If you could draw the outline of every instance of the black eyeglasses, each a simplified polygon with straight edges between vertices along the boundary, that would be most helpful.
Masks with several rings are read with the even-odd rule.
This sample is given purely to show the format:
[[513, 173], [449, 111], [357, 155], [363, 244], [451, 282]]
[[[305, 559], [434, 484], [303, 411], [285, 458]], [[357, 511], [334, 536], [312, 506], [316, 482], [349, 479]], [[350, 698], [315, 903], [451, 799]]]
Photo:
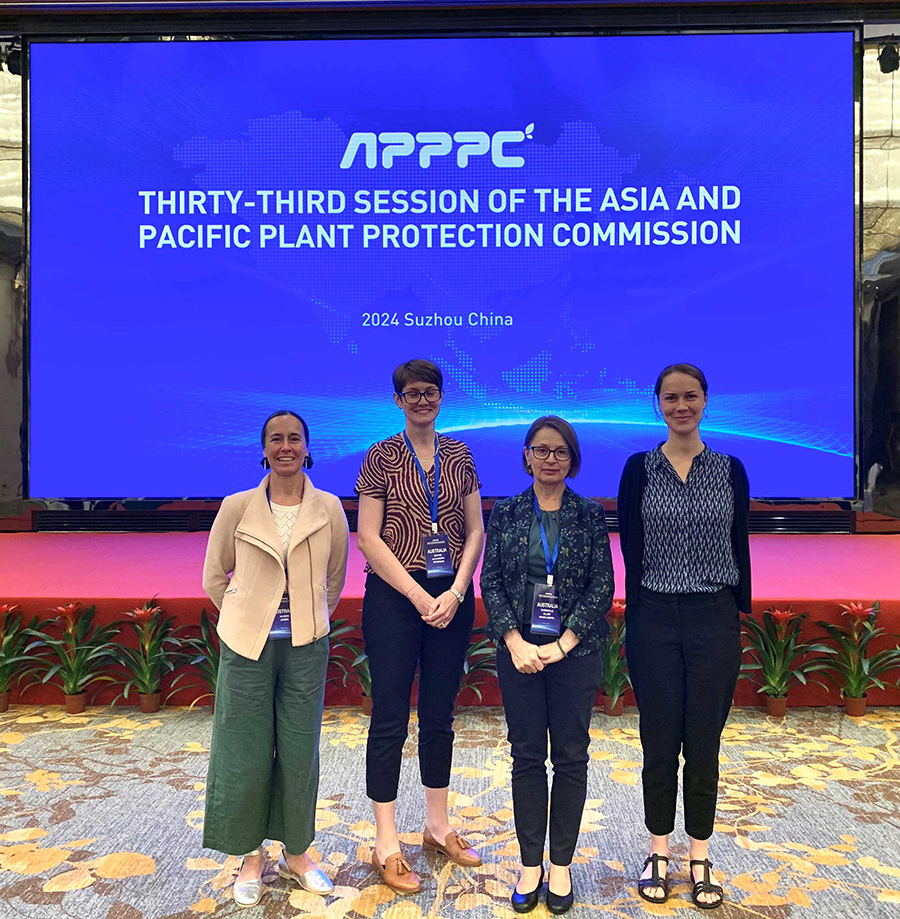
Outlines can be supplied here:
[[571, 452], [569, 448], [565, 447], [561, 447], [553, 449], [543, 445], [539, 445], [534, 447], [528, 447], [534, 457], [541, 460], [546, 460], [552, 453], [556, 460], [562, 462], [568, 461], [571, 457]]
[[424, 391], [411, 390], [397, 394], [408, 404], [418, 404], [424, 396], [427, 403], [434, 403], [438, 401], [442, 398], [442, 390], [436, 388], [432, 388]]

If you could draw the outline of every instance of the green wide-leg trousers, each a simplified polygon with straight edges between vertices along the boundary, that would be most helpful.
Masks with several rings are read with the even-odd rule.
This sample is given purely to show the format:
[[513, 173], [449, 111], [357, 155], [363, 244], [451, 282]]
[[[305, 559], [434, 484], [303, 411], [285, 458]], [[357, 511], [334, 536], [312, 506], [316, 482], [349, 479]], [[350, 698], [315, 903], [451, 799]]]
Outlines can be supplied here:
[[258, 662], [238, 655], [223, 643], [216, 687], [214, 722], [207, 782], [203, 846], [233, 855], [241, 855], [256, 849], [266, 839], [281, 840], [290, 854], [303, 854], [314, 839], [319, 773], [319, 743], [328, 656], [327, 637], [307, 645], [293, 648], [289, 639], [268, 639]]

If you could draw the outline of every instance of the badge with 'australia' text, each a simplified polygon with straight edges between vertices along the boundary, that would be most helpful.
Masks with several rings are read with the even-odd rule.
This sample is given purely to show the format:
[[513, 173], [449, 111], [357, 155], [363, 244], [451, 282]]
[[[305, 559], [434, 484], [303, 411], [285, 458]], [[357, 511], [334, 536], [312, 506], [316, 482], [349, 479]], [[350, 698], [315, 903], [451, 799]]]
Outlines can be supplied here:
[[534, 597], [533, 601], [530, 628], [532, 632], [543, 634], [560, 635], [560, 614], [558, 594], [555, 586], [537, 584], [534, 588]]
[[427, 578], [449, 576], [454, 574], [451, 558], [449, 540], [447, 534], [439, 532], [423, 536], [423, 548], [426, 565]]

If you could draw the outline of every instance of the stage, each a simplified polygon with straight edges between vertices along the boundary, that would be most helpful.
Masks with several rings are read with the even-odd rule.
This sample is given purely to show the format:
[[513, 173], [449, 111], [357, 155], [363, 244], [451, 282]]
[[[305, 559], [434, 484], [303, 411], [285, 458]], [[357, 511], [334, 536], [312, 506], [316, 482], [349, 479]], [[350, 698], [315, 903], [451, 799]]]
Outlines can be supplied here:
[[[109, 622], [153, 596], [181, 624], [198, 621], [201, 609], [212, 605], [201, 589], [201, 575], [207, 532], [160, 534], [26, 533], [0, 534], [0, 603], [18, 603], [27, 615], [44, 616], [51, 607], [76, 600], [97, 606], [97, 622]], [[819, 632], [812, 623], [819, 619], [838, 622], [841, 602], [881, 600], [880, 624], [890, 632], [900, 632], [900, 535], [751, 535], [754, 611], [790, 605], [798, 612], [809, 611], [806, 632]], [[356, 534], [352, 534], [346, 587], [334, 617], [358, 623], [365, 581], [364, 560], [357, 547]], [[796, 685], [791, 692], [792, 705], [837, 704], [838, 692], [826, 693], [821, 687]], [[35, 686], [26, 693], [24, 701], [50, 703], [63, 701], [59, 689]], [[329, 704], [349, 704], [357, 700], [357, 690], [329, 684]], [[616, 533], [611, 536], [618, 597], [624, 596], [624, 571]], [[761, 698], [749, 681], [740, 681], [736, 695], [737, 704], [760, 704]], [[900, 689], [870, 693], [869, 704], [900, 704]], [[485, 622], [476, 573], [477, 625]], [[486, 703], [498, 703], [499, 697], [492, 684], [483, 695]], [[97, 701], [109, 701], [115, 693], [104, 689]], [[478, 701], [470, 692], [461, 697], [462, 703]], [[179, 696], [177, 702], [189, 701], [189, 696]]]

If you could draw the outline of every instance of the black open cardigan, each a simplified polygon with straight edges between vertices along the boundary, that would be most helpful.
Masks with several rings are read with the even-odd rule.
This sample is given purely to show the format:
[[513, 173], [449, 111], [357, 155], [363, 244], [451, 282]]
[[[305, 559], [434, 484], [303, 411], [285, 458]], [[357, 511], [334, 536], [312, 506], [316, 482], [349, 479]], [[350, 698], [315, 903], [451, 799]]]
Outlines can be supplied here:
[[[637, 603], [641, 586], [644, 546], [644, 538], [641, 508], [643, 492], [647, 482], [647, 475], [645, 462], [646, 452], [640, 452], [629, 457], [624, 468], [619, 487], [617, 507], [620, 542], [626, 570], [626, 606]], [[735, 456], [730, 456], [730, 478], [734, 493], [734, 514], [731, 532], [732, 547], [739, 571], [739, 583], [734, 589], [738, 610], [749, 615], [751, 611], [751, 581], [749, 539], [749, 483], [743, 464]]]

